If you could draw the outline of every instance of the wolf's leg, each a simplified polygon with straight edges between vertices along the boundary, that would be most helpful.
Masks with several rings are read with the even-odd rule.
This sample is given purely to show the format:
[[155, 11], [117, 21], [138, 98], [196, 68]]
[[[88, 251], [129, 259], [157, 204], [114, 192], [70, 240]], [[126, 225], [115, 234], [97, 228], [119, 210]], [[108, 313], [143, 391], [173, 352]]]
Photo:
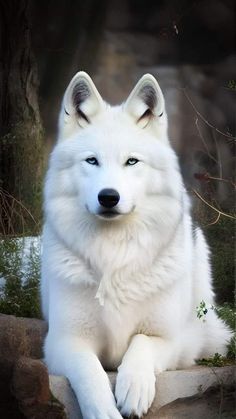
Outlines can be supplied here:
[[134, 336], [118, 370], [115, 394], [117, 401], [117, 405], [123, 415], [127, 416], [134, 414], [140, 417], [147, 412], [153, 401], [155, 394], [155, 384], [156, 378], [155, 373], [161, 372], [172, 366], [174, 367], [178, 361], [179, 346], [177, 341], [173, 340], [166, 340], [156, 337], [151, 337], [140, 334]]
[[52, 339], [47, 338], [45, 350], [46, 361], [50, 371], [55, 374], [65, 375], [69, 380], [79, 402], [82, 414], [84, 419], [121, 419], [121, 416], [116, 407], [115, 399], [111, 389], [108, 377], [103, 368], [98, 358], [91, 348], [86, 344], [74, 338], [60, 339], [56, 340], [55, 346], [55, 336], [51, 346]]

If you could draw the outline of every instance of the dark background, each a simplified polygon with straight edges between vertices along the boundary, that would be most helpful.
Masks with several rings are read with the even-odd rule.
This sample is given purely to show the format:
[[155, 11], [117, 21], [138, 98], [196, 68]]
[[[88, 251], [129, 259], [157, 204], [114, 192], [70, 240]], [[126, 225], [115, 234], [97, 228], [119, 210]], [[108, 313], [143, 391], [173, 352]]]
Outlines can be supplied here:
[[[98, 1], [94, 0], [80, 1], [52, 0], [47, 2], [31, 1], [31, 22], [33, 41], [33, 48], [37, 59], [40, 83], [39, 92], [40, 107], [48, 142], [52, 144], [55, 140], [57, 117], [61, 99], [66, 86], [76, 71], [83, 69], [91, 75], [104, 98], [112, 103], [118, 103], [124, 100], [139, 77], [148, 71], [156, 76], [165, 94], [170, 123], [170, 137], [174, 146], [179, 153], [186, 182], [191, 185], [199, 187], [199, 180], [195, 180], [194, 173], [210, 171], [212, 176], [231, 178], [234, 163], [233, 156], [234, 141], [220, 134], [206, 123], [204, 119], [227, 135], [235, 136], [235, 100], [236, 90], [235, 19], [234, 1], [228, 0], [168, 1], [142, 0]], [[226, 208], [232, 205], [231, 187], [219, 182], [216, 188], [217, 201]], [[194, 106], [201, 116], [195, 111]]]

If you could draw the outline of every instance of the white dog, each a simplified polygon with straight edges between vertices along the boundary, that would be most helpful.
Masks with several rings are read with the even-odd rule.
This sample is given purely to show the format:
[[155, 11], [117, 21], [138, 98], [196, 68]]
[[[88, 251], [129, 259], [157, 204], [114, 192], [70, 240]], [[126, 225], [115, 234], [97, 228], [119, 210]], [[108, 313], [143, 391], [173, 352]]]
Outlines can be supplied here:
[[[207, 313], [205, 323], [197, 318], [196, 309], [202, 299], [208, 304], [213, 304], [213, 295], [207, 245], [200, 229], [194, 229], [191, 219], [189, 199], [184, 188], [176, 156], [168, 141], [167, 120], [163, 95], [156, 80], [149, 74], [143, 76], [134, 89], [125, 103], [116, 107], [111, 107], [103, 101], [87, 73], [79, 72], [74, 76], [65, 93], [60, 116], [58, 142], [51, 156], [45, 187], [45, 223], [43, 239], [42, 286], [42, 304], [44, 316], [49, 321], [49, 330], [45, 344], [45, 358], [50, 372], [67, 376], [78, 399], [84, 419], [116, 419], [133, 414], [141, 417], [151, 405], [155, 394], [155, 383], [161, 371], [189, 366], [199, 357], [207, 357], [217, 352], [224, 355], [230, 332], [212, 309]], [[114, 397], [104, 369], [118, 370]]]

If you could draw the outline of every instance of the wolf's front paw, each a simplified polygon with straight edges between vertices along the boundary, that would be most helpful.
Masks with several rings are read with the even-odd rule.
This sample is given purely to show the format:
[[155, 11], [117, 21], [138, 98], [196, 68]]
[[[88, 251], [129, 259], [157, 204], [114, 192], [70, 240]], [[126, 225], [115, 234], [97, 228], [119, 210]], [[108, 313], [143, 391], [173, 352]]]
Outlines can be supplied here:
[[140, 417], [147, 412], [153, 401], [155, 394], [155, 384], [156, 378], [153, 370], [151, 369], [143, 370], [145, 369], [135, 370], [131, 370], [126, 368], [121, 365], [117, 376], [115, 394], [118, 408], [119, 408], [121, 413], [125, 416], [129, 416], [133, 414]]
[[89, 389], [93, 392], [82, 394], [78, 399], [83, 419], [122, 419], [122, 416], [117, 408], [115, 398], [109, 386], [108, 389], [101, 384], [103, 383], [99, 383], [94, 386], [94, 388]]
[[86, 408], [82, 410], [82, 415], [84, 419], [122, 419], [122, 417], [117, 409], [115, 405], [105, 406], [101, 403], [98, 405], [91, 405]]

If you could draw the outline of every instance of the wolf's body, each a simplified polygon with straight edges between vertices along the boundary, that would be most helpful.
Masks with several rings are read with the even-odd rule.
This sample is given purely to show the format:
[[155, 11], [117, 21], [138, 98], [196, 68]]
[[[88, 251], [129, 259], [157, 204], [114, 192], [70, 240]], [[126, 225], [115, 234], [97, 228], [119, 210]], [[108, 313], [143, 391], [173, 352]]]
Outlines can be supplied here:
[[[201, 231], [192, 227], [189, 200], [183, 185], [176, 156], [169, 144], [167, 134], [167, 121], [163, 96], [155, 79], [149, 75], [144, 76], [133, 91], [125, 104], [118, 107], [111, 107], [102, 100], [91, 80], [85, 73], [80, 72], [72, 80], [65, 94], [59, 124], [59, 140], [52, 154], [45, 189], [45, 223], [43, 240], [42, 287], [42, 306], [45, 317], [49, 322], [49, 330], [45, 344], [45, 356], [50, 372], [67, 376], [77, 396], [84, 419], [121, 419], [117, 406], [123, 415], [134, 413], [140, 416], [148, 410], [154, 398], [156, 374], [164, 370], [184, 367], [193, 364], [196, 358], [209, 356], [216, 352], [225, 353], [229, 332], [212, 309], [207, 313], [205, 322], [200, 321], [196, 314], [196, 308], [202, 299], [208, 304], [213, 304], [213, 296], [207, 246]], [[114, 399], [104, 368], [118, 370]]]

